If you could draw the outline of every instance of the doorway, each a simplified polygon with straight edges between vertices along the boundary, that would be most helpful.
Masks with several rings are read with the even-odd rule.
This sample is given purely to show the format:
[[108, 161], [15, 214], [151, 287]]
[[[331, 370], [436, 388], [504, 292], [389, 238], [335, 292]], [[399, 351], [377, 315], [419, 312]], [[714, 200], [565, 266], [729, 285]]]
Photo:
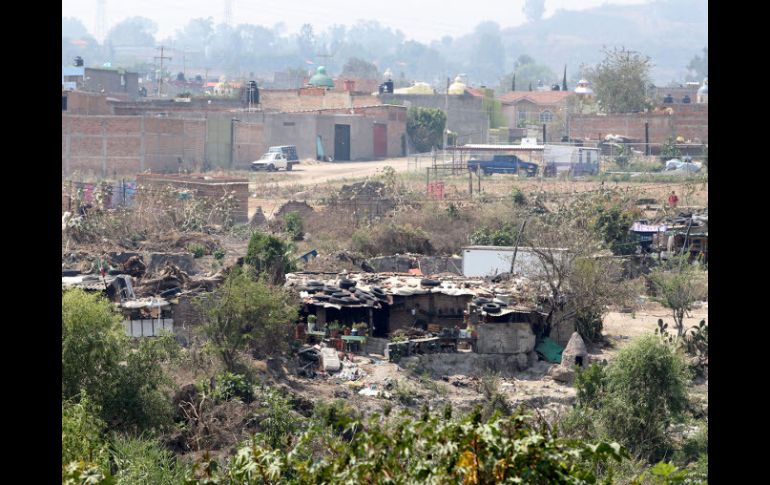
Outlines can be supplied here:
[[338, 161], [350, 161], [350, 125], [335, 124], [334, 159]]

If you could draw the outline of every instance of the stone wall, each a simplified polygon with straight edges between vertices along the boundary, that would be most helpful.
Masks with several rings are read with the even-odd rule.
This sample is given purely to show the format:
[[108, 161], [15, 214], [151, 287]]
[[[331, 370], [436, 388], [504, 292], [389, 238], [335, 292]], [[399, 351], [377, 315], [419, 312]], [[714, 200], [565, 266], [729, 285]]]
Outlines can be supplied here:
[[526, 353], [531, 352], [534, 348], [536, 339], [529, 323], [486, 323], [477, 326], [478, 339], [477, 342], [477, 352], [484, 354], [509, 354]]

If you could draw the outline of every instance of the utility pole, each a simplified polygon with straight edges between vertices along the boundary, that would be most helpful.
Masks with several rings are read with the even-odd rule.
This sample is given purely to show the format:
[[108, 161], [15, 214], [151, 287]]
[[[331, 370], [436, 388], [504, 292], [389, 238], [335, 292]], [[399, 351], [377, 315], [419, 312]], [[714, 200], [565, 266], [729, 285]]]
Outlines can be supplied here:
[[160, 63], [159, 82], [157, 92], [157, 96], [160, 97], [162, 90], [163, 68], [163, 63], [164, 59], [171, 60], [171, 57], [165, 57], [163, 53], [164, 51], [164, 45], [158, 48], [161, 52], [161, 56], [155, 56], [154, 59], [160, 59]]
[[[443, 162], [446, 162], [446, 151], [448, 140], [448, 92], [450, 85], [450, 79], [451, 78], [447, 77], [446, 91], [445, 98], [445, 107], [444, 111], [445, 115], [445, 123], [443, 141], [443, 148], [444, 146], [443, 157], [444, 158]], [[456, 167], [455, 168], [453, 164], [453, 174]]]

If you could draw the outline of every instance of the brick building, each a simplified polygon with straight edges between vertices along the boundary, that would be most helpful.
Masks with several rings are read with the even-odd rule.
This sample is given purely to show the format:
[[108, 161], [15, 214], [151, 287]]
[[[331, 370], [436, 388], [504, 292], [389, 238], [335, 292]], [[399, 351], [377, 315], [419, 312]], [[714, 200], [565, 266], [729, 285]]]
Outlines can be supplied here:
[[570, 115], [569, 122], [570, 135], [571, 139], [592, 140], [601, 140], [608, 134], [619, 135], [634, 140], [645, 141], [645, 121], [649, 127], [649, 142], [653, 144], [663, 144], [670, 138], [682, 137], [693, 142], [708, 143], [708, 104], [677, 104], [667, 109], [644, 113], [596, 115]]
[[126, 99], [134, 99], [138, 98], [139, 80], [138, 72], [129, 72], [122, 69], [104, 69], [84, 67], [62, 67], [62, 81], [63, 89], [66, 85], [69, 89], [113, 95], [121, 95]]
[[567, 99], [575, 94], [569, 91], [511, 91], [499, 97], [502, 104], [502, 112], [508, 127], [522, 127], [530, 124], [539, 125], [546, 124], [546, 135], [549, 141], [559, 141], [566, 133]]

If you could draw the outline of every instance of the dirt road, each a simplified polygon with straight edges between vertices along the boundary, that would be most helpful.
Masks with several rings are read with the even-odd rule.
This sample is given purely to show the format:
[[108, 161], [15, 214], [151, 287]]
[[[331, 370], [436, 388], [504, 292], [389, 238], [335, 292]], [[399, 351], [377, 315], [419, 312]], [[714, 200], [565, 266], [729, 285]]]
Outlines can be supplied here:
[[381, 173], [383, 168], [387, 166], [393, 167], [396, 172], [403, 172], [409, 169], [408, 158], [402, 157], [376, 161], [360, 162], [331, 162], [303, 161], [289, 172], [280, 172], [274, 173], [258, 172], [252, 175], [251, 180], [257, 183], [271, 183], [279, 186], [316, 184], [328, 182], [335, 179], [360, 178], [371, 176]]

